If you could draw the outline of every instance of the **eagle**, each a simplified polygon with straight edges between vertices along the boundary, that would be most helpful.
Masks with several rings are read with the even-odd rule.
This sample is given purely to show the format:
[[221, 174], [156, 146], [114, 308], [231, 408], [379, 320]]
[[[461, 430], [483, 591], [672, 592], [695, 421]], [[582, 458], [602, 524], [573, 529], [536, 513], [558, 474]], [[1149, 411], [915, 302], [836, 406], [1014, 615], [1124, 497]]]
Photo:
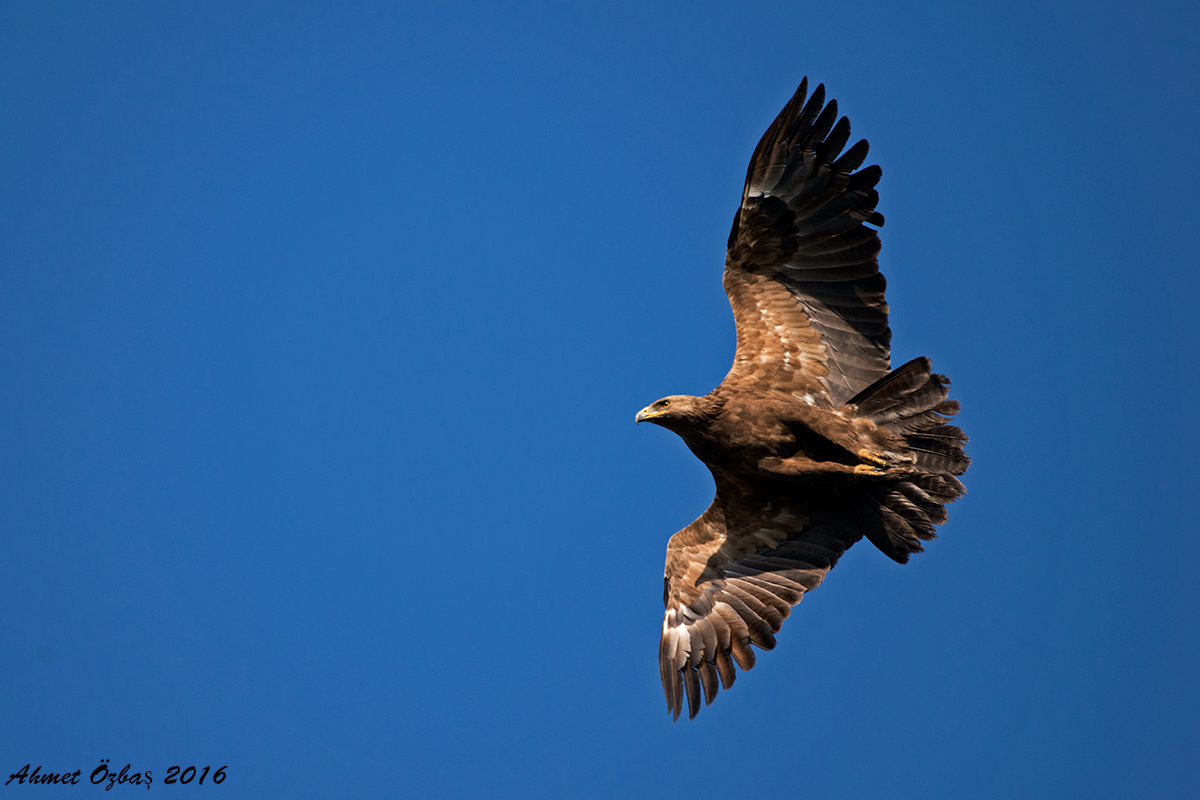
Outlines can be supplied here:
[[733, 311], [737, 342], [733, 366], [719, 386], [703, 397], [671, 395], [638, 411], [635, 422], [651, 422], [676, 433], [712, 473], [716, 495], [707, 511], [668, 540], [664, 578], [664, 614], [659, 653], [660, 673], [669, 713], [678, 721], [685, 696], [690, 719], [736, 681], [737, 667], [749, 671], [756, 662], [754, 647], [769, 651], [791, 608], [818, 586], [848, 548], [864, 536], [895, 562], [905, 563], [948, 517], [945, 505], [966, 492], [958, 477], [969, 467], [963, 430], [948, 423], [960, 405], [947, 397], [950, 382], [922, 356], [892, 371], [886, 283], [877, 263], [884, 217], [877, 211], [879, 166], [861, 167], [869, 151], [866, 139], [848, 147], [851, 126], [821, 85], [808, 97], [806, 78], [755, 147], [728, 242], [723, 284]]

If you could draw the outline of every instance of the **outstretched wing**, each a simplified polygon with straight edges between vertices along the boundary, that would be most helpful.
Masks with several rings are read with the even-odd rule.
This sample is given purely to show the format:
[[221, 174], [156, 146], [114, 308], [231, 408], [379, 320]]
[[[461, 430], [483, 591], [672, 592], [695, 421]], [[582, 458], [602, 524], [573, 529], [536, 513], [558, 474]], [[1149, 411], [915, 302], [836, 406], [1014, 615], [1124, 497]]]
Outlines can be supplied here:
[[686, 695], [690, 720], [699, 712], [701, 691], [706, 705], [713, 701], [720, 685], [731, 688], [736, 676], [735, 664], [748, 671], [756, 661], [751, 645], [771, 650], [783, 620], [808, 590], [814, 589], [861, 533], [835, 506], [784, 496], [768, 496], [733, 478], [721, 478], [713, 505], [698, 519], [669, 540], [664, 579], [664, 617], [659, 659], [660, 673], [669, 711], [678, 719]]
[[873, 165], [857, 171], [868, 153], [868, 142], [861, 140], [842, 153], [851, 131], [847, 118], [838, 119], [835, 99], [826, 104], [823, 84], [806, 103], [807, 78], [760, 140], [750, 163], [742, 200], [729, 238], [724, 283], [734, 313], [738, 342], [734, 364], [722, 386], [753, 385], [757, 391], [778, 390], [820, 407], [835, 408], [888, 371], [890, 356], [886, 281], [878, 270], [879, 237], [866, 223], [881, 227], [884, 218], [875, 210], [880, 169]]

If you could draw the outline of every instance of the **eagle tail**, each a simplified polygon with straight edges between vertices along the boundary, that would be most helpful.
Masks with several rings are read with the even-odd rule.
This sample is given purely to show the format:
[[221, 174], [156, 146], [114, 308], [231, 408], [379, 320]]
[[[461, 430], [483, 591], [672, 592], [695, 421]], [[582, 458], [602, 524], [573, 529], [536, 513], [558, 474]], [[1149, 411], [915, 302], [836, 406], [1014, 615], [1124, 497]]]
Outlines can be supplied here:
[[950, 380], [933, 372], [929, 359], [921, 357], [907, 363], [865, 389], [846, 404], [855, 407], [857, 415], [900, 437], [913, 457], [915, 471], [898, 480], [879, 482], [841, 493], [846, 506], [869, 540], [893, 560], [906, 564], [911, 554], [924, 550], [921, 542], [937, 538], [933, 527], [944, 522], [948, 516], [945, 506], [965, 493], [965, 488], [957, 477], [966, 471], [971, 461], [963, 449], [967, 438], [960, 428], [946, 423], [959, 411], [959, 402], [948, 399]]

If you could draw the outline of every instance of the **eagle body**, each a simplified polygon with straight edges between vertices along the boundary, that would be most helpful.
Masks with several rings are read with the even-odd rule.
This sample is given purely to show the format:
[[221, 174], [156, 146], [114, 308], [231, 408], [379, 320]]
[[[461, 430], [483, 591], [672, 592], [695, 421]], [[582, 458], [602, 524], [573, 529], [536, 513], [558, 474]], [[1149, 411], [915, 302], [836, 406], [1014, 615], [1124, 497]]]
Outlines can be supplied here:
[[677, 720], [686, 697], [689, 719], [756, 661], [753, 647], [769, 651], [784, 620], [806, 592], [818, 586], [846, 549], [864, 537], [897, 562], [905, 563], [948, 517], [944, 506], [966, 492], [958, 478], [969, 466], [963, 431], [948, 422], [960, 407], [948, 397], [949, 381], [921, 357], [891, 371], [886, 282], [877, 264], [883, 218], [876, 210], [879, 167], [860, 168], [869, 150], [865, 139], [844, 150], [851, 127], [819, 85], [809, 98], [806, 78], [757, 145], [729, 238], [723, 282], [734, 314], [738, 345], [730, 373], [706, 396], [669, 395], [639, 411], [636, 418], [675, 431], [712, 473], [717, 493], [707, 511], [669, 539], [664, 576], [664, 617], [658, 665], [669, 710]]
[[791, 398], [747, 395], [741, 392], [723, 392], [719, 389], [704, 397], [673, 396], [665, 413], [644, 416], [638, 421], [651, 421], [678, 434], [697, 458], [713, 472], [763, 480], [800, 480], [832, 483], [865, 479], [867, 473], [857, 474], [854, 469], [863, 463], [856, 453], [868, 447], [886, 451], [887, 447], [902, 447], [901, 441], [867, 419], [853, 416], [853, 409], [824, 410]]

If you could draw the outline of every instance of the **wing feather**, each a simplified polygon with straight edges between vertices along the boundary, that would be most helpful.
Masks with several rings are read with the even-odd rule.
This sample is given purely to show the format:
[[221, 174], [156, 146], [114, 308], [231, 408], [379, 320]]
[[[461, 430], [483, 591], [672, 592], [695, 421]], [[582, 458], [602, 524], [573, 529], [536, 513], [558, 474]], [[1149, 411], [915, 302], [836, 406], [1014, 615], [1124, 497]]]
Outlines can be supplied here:
[[749, 166], [742, 201], [730, 235], [724, 283], [734, 312], [738, 341], [734, 364], [722, 385], [749, 385], [810, 398], [820, 407], [835, 408], [886, 373], [890, 365], [890, 333], [884, 281], [878, 270], [879, 236], [864, 223], [881, 225], [884, 219], [874, 210], [879, 198], [875, 188], [882, 174], [877, 165], [860, 169], [870, 148], [864, 139], [842, 152], [851, 136], [849, 119], [839, 118], [836, 100], [826, 103], [823, 85], [807, 98], [807, 78], [758, 143]]
[[[713, 701], [721, 684], [727, 691], [736, 680], [736, 666], [748, 671], [756, 662], [750, 644], [767, 651], [775, 646], [775, 637], [794, 605], [819, 584], [841, 555], [862, 535], [852, 520], [836, 507], [792, 495], [776, 497], [757, 492], [742, 481], [725, 476], [719, 480], [717, 496], [705, 514], [672, 537], [668, 546], [664, 601], [666, 606], [660, 650], [660, 672], [669, 711], [678, 719], [686, 700], [689, 719], [699, 712], [701, 695], [706, 706]], [[915, 493], [909, 499], [915, 506], [921, 499]]]

